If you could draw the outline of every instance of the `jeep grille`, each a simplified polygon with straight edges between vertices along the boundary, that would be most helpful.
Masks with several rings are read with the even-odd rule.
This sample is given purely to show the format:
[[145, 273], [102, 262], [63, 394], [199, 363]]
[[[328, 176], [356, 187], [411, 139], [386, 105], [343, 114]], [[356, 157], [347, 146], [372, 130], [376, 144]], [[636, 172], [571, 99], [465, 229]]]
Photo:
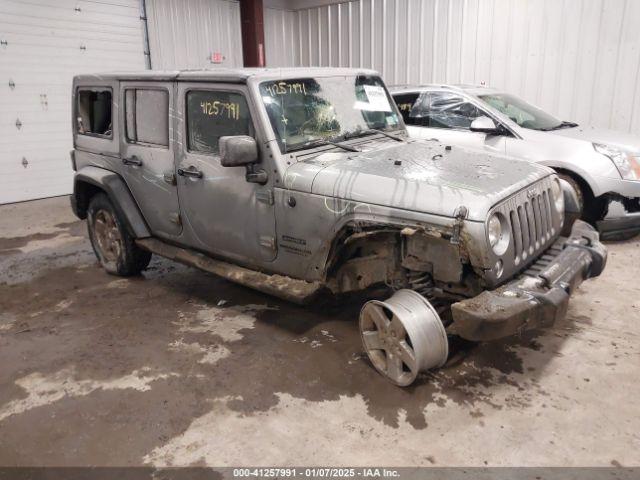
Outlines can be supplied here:
[[514, 252], [514, 260], [516, 265], [540, 249], [540, 246], [546, 244], [555, 232], [552, 226], [552, 218], [551, 208], [549, 200], [551, 193], [549, 189], [536, 193], [512, 210], [509, 215], [515, 247]]
[[495, 209], [500, 212], [508, 219], [511, 230], [511, 245], [507, 254], [512, 257], [513, 265], [518, 266], [535, 258], [550, 245], [556, 236], [558, 221], [552, 199], [551, 186], [552, 177], [548, 177], [517, 193]]

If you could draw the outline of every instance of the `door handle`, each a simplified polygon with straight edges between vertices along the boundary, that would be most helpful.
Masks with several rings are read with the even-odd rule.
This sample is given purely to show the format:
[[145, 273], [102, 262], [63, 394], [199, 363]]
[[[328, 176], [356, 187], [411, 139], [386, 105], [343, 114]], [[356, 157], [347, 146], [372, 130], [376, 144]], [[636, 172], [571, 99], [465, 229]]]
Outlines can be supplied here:
[[186, 177], [194, 178], [198, 178], [198, 179], [203, 177], [203, 172], [198, 170], [193, 166], [191, 166], [187, 169], [185, 169], [179, 168], [177, 171], [178, 175]]
[[122, 161], [123, 164], [126, 165], [142, 166], [143, 164], [142, 160], [141, 160], [136, 156], [134, 155], [128, 158], [123, 158]]

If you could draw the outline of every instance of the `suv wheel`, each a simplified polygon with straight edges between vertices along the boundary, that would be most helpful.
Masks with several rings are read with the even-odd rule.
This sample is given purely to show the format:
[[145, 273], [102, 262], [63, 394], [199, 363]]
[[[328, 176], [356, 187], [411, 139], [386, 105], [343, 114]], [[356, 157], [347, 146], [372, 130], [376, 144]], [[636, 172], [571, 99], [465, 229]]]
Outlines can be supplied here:
[[608, 214], [608, 202], [606, 198], [600, 197], [594, 197], [589, 187], [585, 185], [574, 177], [564, 173], [558, 173], [558, 176], [569, 183], [573, 187], [577, 194], [579, 206], [581, 211], [581, 218], [587, 222], [594, 225], [598, 221], [603, 219]]
[[359, 325], [364, 349], [374, 367], [387, 379], [398, 386], [408, 386], [415, 380], [420, 372], [443, 366], [448, 358], [449, 347], [446, 331], [437, 312], [427, 300], [415, 291], [407, 289], [397, 290], [387, 301], [370, 300], [361, 309]]
[[88, 208], [87, 222], [89, 235], [93, 249], [102, 266], [108, 273], [121, 276], [129, 276], [138, 274], [147, 267], [151, 258], [151, 253], [138, 247], [135, 243], [134, 238], [130, 235], [106, 194], [100, 193], [92, 198]]

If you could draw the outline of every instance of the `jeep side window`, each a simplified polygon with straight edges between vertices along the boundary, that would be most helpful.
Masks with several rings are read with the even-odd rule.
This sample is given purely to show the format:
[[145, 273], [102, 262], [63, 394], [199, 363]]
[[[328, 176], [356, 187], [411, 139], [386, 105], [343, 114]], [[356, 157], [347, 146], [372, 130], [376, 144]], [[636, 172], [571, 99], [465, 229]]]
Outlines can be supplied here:
[[191, 90], [186, 93], [186, 106], [188, 150], [193, 152], [217, 155], [219, 151], [218, 144], [220, 137], [225, 136], [245, 135], [253, 136], [253, 129], [247, 103], [245, 97], [241, 94], [233, 92], [202, 90]]
[[416, 114], [416, 110], [414, 107], [420, 95], [419, 93], [408, 93], [394, 96], [394, 99], [403, 118], [406, 125], [414, 125], [421, 126], [422, 124], [419, 117]]
[[420, 104], [421, 116], [424, 117], [422, 125], [434, 128], [459, 129], [469, 129], [472, 122], [478, 117], [483, 115], [482, 111], [474, 105], [465, 100], [459, 95], [447, 92], [430, 92], [422, 97]]
[[163, 89], [126, 89], [125, 94], [125, 133], [127, 142], [156, 146], [168, 147], [169, 143], [169, 92]]
[[78, 134], [106, 137], [111, 137], [112, 133], [112, 94], [110, 89], [98, 87], [94, 88], [78, 89], [76, 111], [76, 130]]

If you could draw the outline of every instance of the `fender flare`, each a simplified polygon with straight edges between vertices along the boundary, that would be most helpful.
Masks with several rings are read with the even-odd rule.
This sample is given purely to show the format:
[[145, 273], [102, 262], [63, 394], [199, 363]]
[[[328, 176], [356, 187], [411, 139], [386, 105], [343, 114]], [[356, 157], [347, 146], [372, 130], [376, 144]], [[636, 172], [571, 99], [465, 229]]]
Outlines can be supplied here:
[[[106, 193], [120, 217], [124, 220], [129, 233], [135, 238], [143, 238], [151, 236], [148, 226], [134, 198], [124, 180], [117, 174], [108, 170], [92, 166], [82, 167], [74, 176], [74, 192], [71, 198], [72, 209], [78, 218], [82, 219], [86, 218], [89, 201], [97, 189]], [[87, 184], [93, 188], [86, 189]]]

